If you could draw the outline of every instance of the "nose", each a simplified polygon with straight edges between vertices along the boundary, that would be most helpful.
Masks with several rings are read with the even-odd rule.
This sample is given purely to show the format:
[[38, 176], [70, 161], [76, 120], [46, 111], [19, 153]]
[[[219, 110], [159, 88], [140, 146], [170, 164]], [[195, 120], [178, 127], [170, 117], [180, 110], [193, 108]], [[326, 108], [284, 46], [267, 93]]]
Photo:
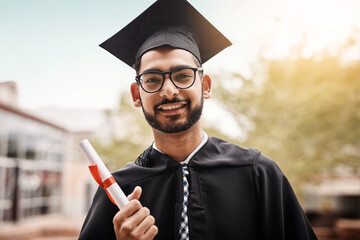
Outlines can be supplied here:
[[179, 94], [179, 90], [173, 83], [170, 79], [169, 75], [167, 75], [164, 80], [163, 86], [162, 87], [160, 91], [160, 96], [163, 98], [168, 98], [170, 99]]

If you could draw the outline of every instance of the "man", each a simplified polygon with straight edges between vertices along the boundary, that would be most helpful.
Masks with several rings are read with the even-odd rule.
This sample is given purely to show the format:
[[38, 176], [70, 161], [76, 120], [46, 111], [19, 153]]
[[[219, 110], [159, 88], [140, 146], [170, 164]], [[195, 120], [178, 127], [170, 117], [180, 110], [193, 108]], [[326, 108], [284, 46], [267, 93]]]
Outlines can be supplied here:
[[137, 73], [136, 80], [131, 86], [131, 92], [134, 105], [142, 108], [145, 117], [153, 131], [154, 143], [140, 155], [136, 161], [112, 174], [131, 201], [121, 211], [109, 200], [104, 190], [98, 190], [82, 229], [79, 239], [251, 239], [296, 239], [300, 240], [316, 238], [286, 178], [274, 162], [253, 149], [245, 149], [217, 138], [210, 138], [203, 132], [200, 119], [204, 100], [211, 97], [211, 77], [202, 71], [202, 64], [231, 43], [204, 18], [186, 0], [160, 0], [155, 3], [127, 26], [101, 45], [124, 62], [135, 68]]

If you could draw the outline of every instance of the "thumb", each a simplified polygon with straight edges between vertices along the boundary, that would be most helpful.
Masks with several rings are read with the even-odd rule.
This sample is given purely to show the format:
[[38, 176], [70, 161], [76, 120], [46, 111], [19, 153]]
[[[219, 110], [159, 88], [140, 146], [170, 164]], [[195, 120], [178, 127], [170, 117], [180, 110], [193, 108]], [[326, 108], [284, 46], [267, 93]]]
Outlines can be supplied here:
[[129, 197], [127, 197], [129, 201], [134, 200], [134, 199], [139, 200], [140, 197], [142, 192], [142, 188], [139, 186], [137, 186], [130, 195], [127, 196]]

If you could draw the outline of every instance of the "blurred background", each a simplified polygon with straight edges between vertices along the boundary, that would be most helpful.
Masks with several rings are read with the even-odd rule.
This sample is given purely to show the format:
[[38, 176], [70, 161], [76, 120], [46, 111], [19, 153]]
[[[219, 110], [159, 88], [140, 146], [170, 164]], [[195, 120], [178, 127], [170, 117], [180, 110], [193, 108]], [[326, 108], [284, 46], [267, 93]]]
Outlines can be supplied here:
[[[152, 141], [152, 134], [139, 109], [132, 106], [129, 88], [134, 78], [134, 71], [98, 46], [102, 42], [114, 34], [154, 2], [149, 0], [63, 0], [0, 0], [0, 239], [28, 239], [32, 240], [59, 239], [76, 239], [97, 187], [87, 168], [87, 162], [78, 149], [78, 143], [86, 137], [90, 140], [111, 171], [115, 171], [136, 158]], [[276, 161], [289, 179], [320, 240], [359, 239], [360, 231], [360, 0], [256, 0], [252, 1], [238, 0], [189, 0], [200, 12], [232, 41], [233, 45], [202, 66], [213, 77], [213, 98], [205, 102], [203, 121], [207, 135], [221, 137], [245, 147], [257, 148]]]

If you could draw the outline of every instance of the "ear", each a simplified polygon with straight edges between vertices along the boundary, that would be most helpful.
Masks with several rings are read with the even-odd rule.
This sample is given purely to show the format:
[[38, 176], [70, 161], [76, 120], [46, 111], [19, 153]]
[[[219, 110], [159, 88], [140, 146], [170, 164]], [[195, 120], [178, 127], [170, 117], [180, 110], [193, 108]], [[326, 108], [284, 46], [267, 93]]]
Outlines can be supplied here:
[[133, 101], [133, 105], [136, 107], [141, 107], [141, 103], [139, 90], [139, 86], [137, 82], [133, 82], [135, 83], [132, 83], [130, 89]]
[[203, 95], [204, 99], [208, 99], [210, 98], [212, 94], [211, 83], [211, 79], [209, 75], [208, 74], [204, 74], [203, 77], [202, 81], [203, 87]]

